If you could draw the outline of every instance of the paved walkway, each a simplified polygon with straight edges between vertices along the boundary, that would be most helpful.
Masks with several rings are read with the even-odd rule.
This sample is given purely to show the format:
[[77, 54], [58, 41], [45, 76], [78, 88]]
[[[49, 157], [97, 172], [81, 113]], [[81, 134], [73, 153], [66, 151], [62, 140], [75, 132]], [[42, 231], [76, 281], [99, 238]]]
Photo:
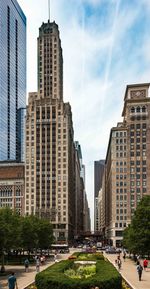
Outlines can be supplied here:
[[[120, 272], [124, 279], [126, 279], [128, 282], [133, 288], [134, 289], [150, 289], [150, 267], [146, 273], [143, 269], [142, 280], [143, 281], [139, 281], [138, 278], [138, 274], [136, 268], [136, 264], [131, 260], [127, 258], [126, 259], [124, 263], [123, 259], [121, 255], [122, 264], [122, 268], [121, 268]], [[105, 257], [107, 257], [110, 262], [115, 265], [115, 260], [117, 256], [118, 255], [108, 254], [105, 253]], [[141, 264], [143, 263], [141, 260]]]
[[[29, 285], [34, 282], [36, 274], [36, 269], [35, 265], [31, 265], [29, 268], [29, 272], [27, 274], [25, 271], [24, 266], [7, 266], [9, 265], [5, 266], [6, 270], [12, 271], [16, 273], [15, 274], [17, 278], [18, 289], [23, 289]], [[8, 289], [7, 282], [8, 276], [3, 276], [5, 277], [0, 277], [0, 289]], [[42, 271], [53, 264], [55, 263], [52, 261], [47, 261], [45, 265], [40, 266], [40, 271]], [[66, 254], [58, 255], [58, 260], [60, 260], [68, 258], [68, 256], [72, 254], [71, 252], [70, 254]]]

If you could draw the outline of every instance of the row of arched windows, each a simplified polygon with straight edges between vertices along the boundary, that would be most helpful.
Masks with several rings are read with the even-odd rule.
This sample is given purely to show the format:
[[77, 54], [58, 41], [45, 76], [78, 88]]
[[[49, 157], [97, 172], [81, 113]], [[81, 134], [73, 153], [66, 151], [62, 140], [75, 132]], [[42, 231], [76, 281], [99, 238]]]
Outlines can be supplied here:
[[141, 106], [143, 107], [138, 106], [136, 107], [131, 107], [130, 111], [131, 113], [135, 113], [146, 112], [146, 106]]

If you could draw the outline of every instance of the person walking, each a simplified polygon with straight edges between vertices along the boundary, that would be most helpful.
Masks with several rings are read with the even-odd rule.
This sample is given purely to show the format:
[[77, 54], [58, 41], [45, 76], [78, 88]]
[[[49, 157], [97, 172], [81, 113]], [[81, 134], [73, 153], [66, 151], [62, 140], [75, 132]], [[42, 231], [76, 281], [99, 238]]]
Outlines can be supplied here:
[[17, 280], [15, 276], [15, 273], [13, 272], [12, 272], [10, 277], [9, 275], [8, 282], [8, 288], [11, 289], [15, 289], [16, 286], [16, 289], [18, 288], [17, 284]]
[[29, 266], [29, 261], [27, 257], [24, 262], [25, 268], [25, 272], [28, 272]]
[[118, 270], [122, 269], [121, 268], [122, 263], [119, 255], [117, 258], [117, 260]]
[[142, 274], [143, 268], [141, 264], [139, 263], [137, 266], [137, 270], [139, 278], [139, 281], [141, 281]]
[[124, 262], [126, 258], [126, 252], [124, 250], [123, 256]]
[[116, 265], [118, 266], [118, 270], [122, 269], [121, 268], [122, 262], [119, 254], [117, 257], [117, 258], [116, 262], [117, 260]]
[[148, 264], [148, 260], [145, 258], [143, 262], [143, 266], [145, 271], [147, 271]]
[[39, 272], [40, 270], [40, 258], [38, 256], [36, 259], [36, 272]]

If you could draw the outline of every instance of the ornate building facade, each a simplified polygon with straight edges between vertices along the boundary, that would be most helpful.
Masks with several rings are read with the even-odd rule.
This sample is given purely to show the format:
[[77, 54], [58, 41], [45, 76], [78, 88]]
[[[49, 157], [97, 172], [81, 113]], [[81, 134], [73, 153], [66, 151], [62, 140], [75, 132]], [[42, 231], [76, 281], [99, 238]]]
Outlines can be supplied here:
[[29, 94], [29, 100], [27, 109], [26, 126], [26, 186], [25, 209], [26, 214], [35, 214], [39, 216], [48, 218], [53, 225], [53, 229], [56, 240], [63, 242], [70, 241], [74, 238], [75, 215], [75, 175], [74, 165], [75, 161], [74, 144], [74, 134], [73, 129], [71, 107], [69, 103], [64, 103], [63, 98], [63, 61], [61, 44], [58, 27], [55, 22], [52, 23], [48, 21], [48, 23], [43, 23], [39, 30], [38, 45], [38, 92]]

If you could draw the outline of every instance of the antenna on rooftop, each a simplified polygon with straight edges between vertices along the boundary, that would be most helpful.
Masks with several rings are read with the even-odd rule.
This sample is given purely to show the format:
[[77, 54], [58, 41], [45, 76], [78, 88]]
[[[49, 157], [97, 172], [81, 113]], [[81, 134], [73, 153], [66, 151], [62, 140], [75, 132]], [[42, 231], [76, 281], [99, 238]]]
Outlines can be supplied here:
[[50, 23], [50, 0], [48, 0], [48, 16], [49, 18], [48, 19]]

